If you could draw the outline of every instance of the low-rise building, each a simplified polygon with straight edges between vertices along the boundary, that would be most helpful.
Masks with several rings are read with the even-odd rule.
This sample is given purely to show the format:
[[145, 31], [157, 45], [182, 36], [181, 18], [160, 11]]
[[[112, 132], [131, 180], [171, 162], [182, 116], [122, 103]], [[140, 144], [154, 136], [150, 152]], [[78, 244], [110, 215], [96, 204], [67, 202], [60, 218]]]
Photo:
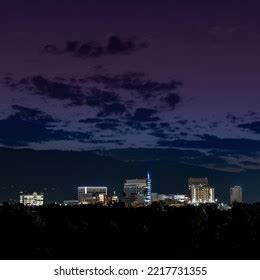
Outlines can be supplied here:
[[44, 195], [42, 193], [38, 194], [39, 193], [35, 192], [31, 194], [21, 194], [20, 197], [20, 203], [26, 206], [40, 206], [44, 204]]
[[78, 200], [79, 204], [97, 204], [95, 203], [106, 204], [107, 202], [107, 187], [103, 186], [80, 186], [82, 187], [78, 187]]

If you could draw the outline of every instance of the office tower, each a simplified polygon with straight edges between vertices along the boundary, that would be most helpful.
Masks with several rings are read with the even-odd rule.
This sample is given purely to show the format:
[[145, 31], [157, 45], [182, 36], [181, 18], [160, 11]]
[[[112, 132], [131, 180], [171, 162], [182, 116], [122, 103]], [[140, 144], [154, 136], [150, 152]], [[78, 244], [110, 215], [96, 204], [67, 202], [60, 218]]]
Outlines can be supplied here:
[[158, 193], [151, 193], [151, 198], [152, 202], [157, 202], [158, 200]]
[[132, 205], [132, 206], [143, 205], [146, 203], [147, 197], [147, 179], [127, 179], [125, 183], [124, 184], [124, 192], [123, 196], [125, 204], [129, 206]]
[[106, 204], [107, 202], [107, 187], [103, 186], [80, 186], [82, 187], [78, 187], [78, 198], [79, 204], [93, 204], [97, 203]]
[[206, 178], [189, 178], [188, 181], [189, 188], [191, 200], [192, 205], [193, 204], [210, 203], [214, 203], [215, 201], [215, 193], [214, 188], [208, 186], [208, 179]]
[[191, 187], [191, 200], [192, 204], [210, 203], [214, 203], [215, 201], [215, 199], [214, 188], [208, 187], [199, 187], [193, 186], [195, 187]]
[[230, 190], [230, 203], [233, 204], [234, 202], [241, 203], [242, 203], [242, 187], [240, 186], [233, 186], [235, 187], [231, 187]]
[[188, 183], [189, 187], [192, 186], [208, 186], [208, 181], [207, 177], [203, 178], [190, 178], [188, 179]]
[[147, 205], [150, 205], [152, 203], [151, 190], [151, 178], [149, 172], [147, 174], [147, 192], [145, 201]]
[[35, 192], [31, 194], [21, 194], [20, 197], [20, 203], [26, 206], [40, 206], [44, 204], [44, 196], [43, 194], [39, 194], [36, 192]]

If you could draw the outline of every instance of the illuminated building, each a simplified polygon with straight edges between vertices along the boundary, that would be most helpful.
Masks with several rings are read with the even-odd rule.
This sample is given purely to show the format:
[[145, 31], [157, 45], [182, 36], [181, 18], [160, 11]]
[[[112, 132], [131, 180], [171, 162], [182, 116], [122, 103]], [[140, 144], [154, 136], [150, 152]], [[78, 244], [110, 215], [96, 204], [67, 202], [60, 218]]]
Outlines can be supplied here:
[[215, 201], [215, 199], [214, 188], [208, 187], [198, 187], [194, 186], [192, 187], [191, 188], [191, 200], [192, 204], [210, 203], [214, 203]]
[[172, 198], [172, 196], [170, 195], [162, 194], [158, 194], [158, 201], [160, 201], [171, 200]]
[[136, 206], [141, 205], [149, 205], [152, 203], [151, 182], [151, 178], [149, 172], [147, 174], [147, 178], [145, 179], [132, 179], [126, 180], [125, 184], [124, 185], [124, 202], [128, 205]]
[[177, 207], [178, 206], [182, 206], [187, 205], [189, 201], [189, 197], [185, 196], [187, 195], [179, 194], [157, 194], [158, 202], [163, 203], [163, 205], [173, 206]]
[[116, 193], [115, 191], [114, 191], [112, 196], [107, 196], [107, 205], [112, 205], [120, 202], [119, 198]]
[[107, 202], [107, 187], [103, 186], [80, 186], [82, 187], [78, 187], [78, 200], [79, 204], [93, 204], [97, 203], [106, 204]]
[[44, 196], [43, 194], [39, 194], [36, 192], [35, 192], [31, 194], [21, 194], [20, 197], [20, 203], [27, 206], [40, 206], [44, 204]]
[[182, 203], [188, 203], [189, 199], [190, 198], [183, 194], [175, 194], [173, 195], [172, 196], [172, 197], [175, 202]]
[[238, 203], [242, 203], [242, 187], [238, 186], [233, 186], [235, 187], [231, 187], [230, 190], [230, 203], [232, 204], [236, 202]]
[[152, 203], [151, 190], [151, 180], [149, 172], [147, 174], [146, 184], [147, 182], [147, 191], [145, 201], [147, 205], [150, 205]]
[[189, 178], [188, 181], [190, 193], [191, 203], [197, 205], [197, 204], [210, 203], [215, 203], [215, 193], [214, 188], [208, 186], [208, 179], [206, 178]]
[[64, 200], [63, 204], [66, 206], [71, 206], [78, 205], [79, 204], [78, 200]]
[[129, 206], [132, 205], [132, 206], [137, 205], [144, 205], [146, 201], [147, 193], [147, 180], [145, 179], [128, 179], [124, 184], [124, 200], [125, 204]]

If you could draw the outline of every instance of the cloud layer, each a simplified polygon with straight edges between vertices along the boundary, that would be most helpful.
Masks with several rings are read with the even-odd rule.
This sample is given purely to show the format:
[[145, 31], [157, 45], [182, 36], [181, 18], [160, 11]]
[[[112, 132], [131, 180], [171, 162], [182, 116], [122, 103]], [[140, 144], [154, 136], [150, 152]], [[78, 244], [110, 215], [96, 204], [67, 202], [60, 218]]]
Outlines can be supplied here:
[[55, 126], [59, 121], [54, 119], [50, 116], [44, 113], [37, 109], [28, 108], [21, 106], [17, 105], [13, 105], [12, 107], [14, 111], [10, 116], [5, 119], [0, 120], [0, 141], [3, 145], [15, 147], [20, 147], [29, 146], [30, 143], [35, 143], [48, 142], [54, 140], [73, 140], [82, 141], [86, 140], [90, 138], [90, 133], [85, 133], [73, 131], [68, 131], [55, 128]]
[[112, 55], [127, 55], [147, 47], [147, 43], [141, 42], [135, 37], [126, 39], [122, 39], [121, 37], [116, 35], [111, 35], [113, 36], [109, 36], [105, 42], [97, 41], [92, 41], [82, 42], [74, 40], [69, 40], [65, 42], [65, 47], [61, 48], [54, 44], [48, 44], [44, 46], [42, 51], [46, 54], [57, 55], [69, 55], [76, 58], [98, 58], [103, 56]]

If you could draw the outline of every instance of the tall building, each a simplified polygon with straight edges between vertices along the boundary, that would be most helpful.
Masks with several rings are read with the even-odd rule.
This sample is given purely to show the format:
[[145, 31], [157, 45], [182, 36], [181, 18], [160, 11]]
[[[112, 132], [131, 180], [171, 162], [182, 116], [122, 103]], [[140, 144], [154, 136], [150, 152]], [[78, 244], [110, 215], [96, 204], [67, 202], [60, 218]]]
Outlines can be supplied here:
[[242, 203], [242, 187], [240, 186], [233, 186], [235, 187], [231, 187], [230, 190], [230, 203], [233, 204], [234, 202], [241, 203]]
[[192, 186], [208, 186], [208, 181], [207, 177], [201, 178], [192, 178], [192, 177], [188, 179], [188, 183], [189, 187]]
[[80, 186], [82, 187], [78, 187], [78, 200], [79, 204], [93, 204], [97, 203], [106, 204], [107, 200], [107, 187], [103, 186]]
[[35, 192], [31, 194], [21, 194], [20, 197], [20, 203], [26, 206], [40, 206], [44, 204], [44, 196], [43, 194], [39, 194], [36, 192]]
[[206, 178], [189, 178], [188, 181], [189, 188], [191, 201], [192, 204], [211, 203], [214, 203], [215, 201], [215, 192], [213, 187], [208, 186], [208, 179]]
[[147, 192], [145, 201], [147, 205], [150, 205], [152, 203], [151, 188], [152, 188], [151, 185], [151, 178], [149, 172], [147, 174], [147, 180], [146, 178], [147, 186]]
[[124, 192], [123, 196], [125, 204], [129, 206], [132, 205], [144, 205], [146, 201], [147, 193], [147, 180], [145, 179], [127, 179], [125, 183], [124, 184]]
[[199, 187], [193, 186], [195, 187], [191, 187], [191, 203], [193, 204], [214, 203], [215, 201], [215, 197], [214, 188], [210, 187]]

